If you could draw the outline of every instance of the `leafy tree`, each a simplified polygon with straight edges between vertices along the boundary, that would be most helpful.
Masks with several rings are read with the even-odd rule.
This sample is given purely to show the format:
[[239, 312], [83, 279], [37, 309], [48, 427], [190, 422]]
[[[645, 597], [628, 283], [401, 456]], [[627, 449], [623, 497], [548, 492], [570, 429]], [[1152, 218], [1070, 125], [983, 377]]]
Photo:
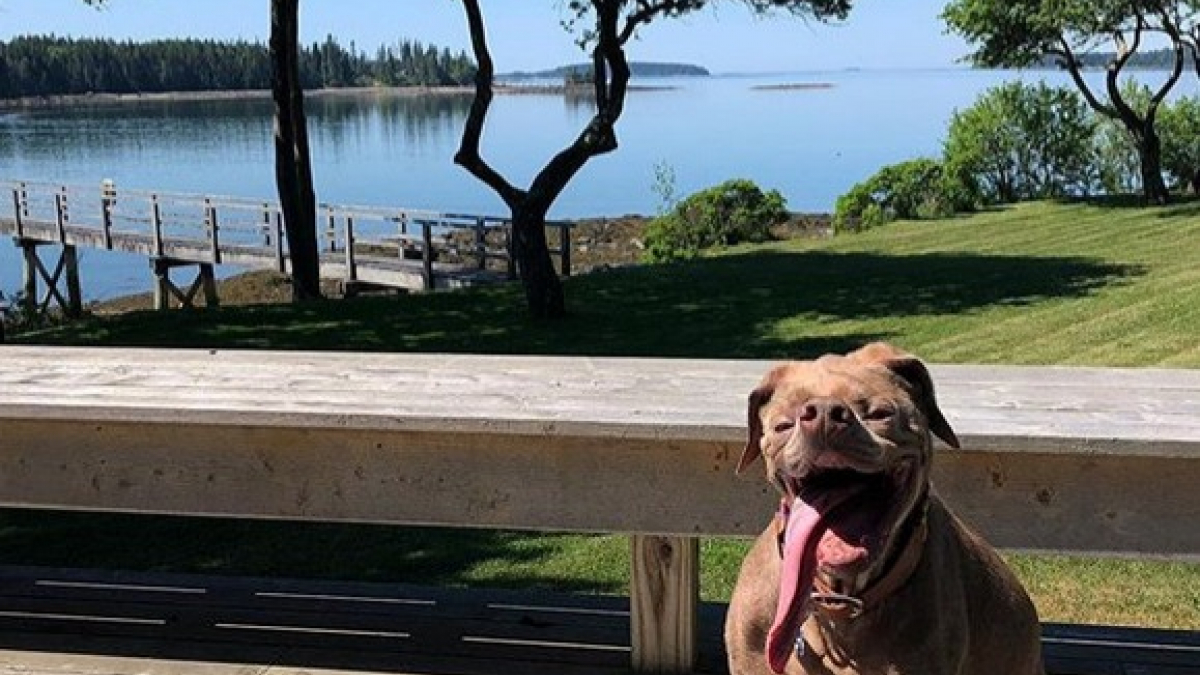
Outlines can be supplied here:
[[1012, 82], [989, 89], [968, 109], [953, 113], [944, 152], [947, 170], [971, 190], [976, 202], [999, 203], [1090, 193], [1096, 185], [1095, 153], [1093, 139], [1096, 129], [1095, 119], [1079, 96], [1070, 89]]
[[[1194, 0], [953, 0], [942, 13], [950, 29], [963, 37], [977, 49], [968, 57], [979, 66], [1021, 67], [1033, 65], [1048, 56], [1057, 58], [1059, 65], [1067, 70], [1088, 104], [1101, 115], [1119, 121], [1135, 141], [1138, 152], [1144, 199], [1149, 203], [1164, 204], [1170, 199], [1162, 173], [1161, 143], [1155, 126], [1158, 108], [1181, 75], [1190, 32], [1195, 30], [1195, 18], [1200, 2]], [[1122, 71], [1150, 33], [1167, 37], [1174, 55], [1166, 78], [1153, 94], [1145, 112], [1136, 111], [1122, 95], [1119, 84]], [[1093, 52], [1108, 39], [1115, 50], [1105, 70], [1105, 96], [1099, 96], [1083, 78], [1080, 54]]]
[[1200, 194], [1200, 97], [1189, 97], [1176, 100], [1162, 109], [1160, 121], [1163, 139], [1163, 166], [1181, 191], [1190, 188], [1193, 194]]
[[[580, 169], [593, 157], [617, 149], [616, 125], [623, 111], [630, 73], [624, 47], [640, 28], [655, 19], [679, 17], [715, 4], [714, 0], [570, 0], [566, 3], [574, 18], [567, 24], [580, 27], [580, 46], [590, 47], [596, 113], [574, 141], [553, 156], [533, 178], [528, 188], [519, 188], [494, 169], [480, 154], [481, 135], [493, 95], [494, 70], [479, 0], [463, 0], [473, 51], [478, 67], [475, 82], [475, 96], [454, 161], [493, 190], [511, 210], [515, 259], [530, 312], [535, 317], [562, 317], [566, 311], [563, 289], [552, 262], [545, 235], [545, 222], [547, 211]], [[740, 0], [755, 11], [781, 10], [822, 19], [846, 17], [853, 0]]]
[[[1194, 193], [1200, 191], [1200, 100], [1192, 96], [1164, 103], [1160, 108], [1158, 124], [1162, 148], [1162, 165], [1164, 173], [1171, 179], [1173, 189], [1183, 192], [1190, 188]], [[1101, 123], [1097, 141], [1101, 181], [1106, 192], [1113, 193], [1129, 192], [1140, 188], [1141, 177], [1137, 167], [1137, 155], [1136, 142], [1121, 125], [1108, 121]], [[1123, 94], [1134, 109], [1143, 110], [1148, 105], [1152, 94], [1149, 88], [1131, 79], [1122, 84]]]
[[272, 59], [272, 95], [275, 106], [274, 124], [276, 180], [288, 243], [293, 293], [293, 300], [307, 300], [321, 297], [319, 271], [319, 250], [317, 241], [315, 196], [311, 168], [311, 161], [299, 68], [298, 19], [299, 0], [270, 0], [271, 21], [270, 48]]
[[[1137, 141], [1118, 120], [1101, 117], [1097, 125], [1097, 131], [1094, 141], [1098, 166], [1098, 176], [1102, 190], [1110, 195], [1142, 192], [1142, 180]], [[1128, 77], [1121, 85], [1122, 95], [1132, 109], [1144, 112], [1149, 105], [1152, 93], [1149, 87]]]

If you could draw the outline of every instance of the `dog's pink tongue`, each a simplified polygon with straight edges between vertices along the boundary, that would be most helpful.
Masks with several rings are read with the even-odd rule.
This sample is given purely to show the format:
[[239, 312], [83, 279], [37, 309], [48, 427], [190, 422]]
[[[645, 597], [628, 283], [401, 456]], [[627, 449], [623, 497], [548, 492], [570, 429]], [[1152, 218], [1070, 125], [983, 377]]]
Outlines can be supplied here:
[[766, 645], [768, 661], [774, 673], [782, 673], [794, 649], [796, 636], [805, 618], [808, 596], [811, 590], [817, 567], [815, 550], [825, 526], [821, 514], [801, 499], [794, 499], [787, 523], [782, 563], [779, 597], [774, 621], [769, 632]]

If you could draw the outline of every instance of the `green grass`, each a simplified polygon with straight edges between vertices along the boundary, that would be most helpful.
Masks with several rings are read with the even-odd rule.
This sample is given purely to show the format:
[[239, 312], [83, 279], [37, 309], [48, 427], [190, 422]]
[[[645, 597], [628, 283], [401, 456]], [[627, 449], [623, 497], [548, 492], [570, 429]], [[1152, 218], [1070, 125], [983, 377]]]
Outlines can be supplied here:
[[[904, 223], [828, 241], [797, 240], [739, 249], [685, 264], [615, 270], [572, 279], [567, 287], [571, 316], [562, 322], [528, 322], [518, 287], [492, 288], [447, 294], [168, 313], [140, 313], [88, 321], [20, 338], [36, 343], [381, 351], [419, 351], [762, 358], [802, 357], [849, 349], [871, 339], [888, 339], [934, 362], [1200, 367], [1200, 201], [1159, 209], [1093, 204], [1036, 203], [942, 222]], [[206, 521], [146, 517], [7, 512], [0, 516], [0, 563], [113, 566], [131, 568], [553, 588], [617, 594], [627, 589], [627, 543], [617, 536], [541, 536], [496, 532], [450, 532], [386, 527]], [[1200, 629], [1200, 564], [1015, 556], [1011, 558], [1047, 619]], [[704, 541], [702, 593], [711, 600], [728, 597], [744, 547], [742, 542]]]

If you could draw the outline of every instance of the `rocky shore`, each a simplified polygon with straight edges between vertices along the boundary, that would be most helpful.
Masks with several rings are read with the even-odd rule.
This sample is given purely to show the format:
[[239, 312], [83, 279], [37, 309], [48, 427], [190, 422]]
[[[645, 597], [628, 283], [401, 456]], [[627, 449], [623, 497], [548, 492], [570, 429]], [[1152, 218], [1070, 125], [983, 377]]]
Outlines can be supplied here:
[[[626, 266], [641, 264], [645, 229], [652, 218], [638, 215], [577, 220], [573, 231], [572, 262], [574, 275]], [[271, 304], [290, 302], [291, 290], [287, 277], [271, 271], [250, 271], [218, 281], [218, 296], [223, 305]], [[772, 229], [778, 239], [829, 236], [830, 216], [826, 214], [794, 214], [790, 220]], [[152, 295], [148, 292], [92, 303], [90, 311], [101, 315], [152, 309]], [[324, 289], [327, 297], [339, 297], [342, 291], [338, 282], [328, 282]]]

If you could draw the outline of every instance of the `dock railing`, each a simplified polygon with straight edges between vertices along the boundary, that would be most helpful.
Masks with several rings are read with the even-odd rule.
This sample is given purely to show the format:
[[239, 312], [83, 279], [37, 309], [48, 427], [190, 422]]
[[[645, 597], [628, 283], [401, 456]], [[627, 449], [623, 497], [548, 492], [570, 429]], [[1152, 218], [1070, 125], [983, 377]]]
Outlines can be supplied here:
[[[10, 183], [10, 207], [0, 210], [0, 233], [11, 234], [25, 256], [24, 292], [32, 310], [43, 311], [54, 301], [70, 314], [77, 314], [81, 303], [76, 247], [122, 251], [148, 257], [160, 280], [159, 293], [191, 298], [165, 278], [168, 269], [196, 265], [205, 284], [212, 285], [212, 265], [229, 265], [287, 273], [290, 268], [283, 215], [277, 202], [245, 198], [120, 188], [106, 180], [98, 188], [20, 181]], [[381, 206], [361, 206], [321, 203], [318, 212], [322, 278], [338, 279], [348, 285], [425, 290], [516, 279], [510, 220], [506, 217]], [[571, 222], [550, 220], [545, 226], [553, 233], [551, 254], [558, 258], [560, 275], [571, 275]], [[56, 263], [47, 266], [38, 255], [38, 247], [61, 247], [62, 254]]]

